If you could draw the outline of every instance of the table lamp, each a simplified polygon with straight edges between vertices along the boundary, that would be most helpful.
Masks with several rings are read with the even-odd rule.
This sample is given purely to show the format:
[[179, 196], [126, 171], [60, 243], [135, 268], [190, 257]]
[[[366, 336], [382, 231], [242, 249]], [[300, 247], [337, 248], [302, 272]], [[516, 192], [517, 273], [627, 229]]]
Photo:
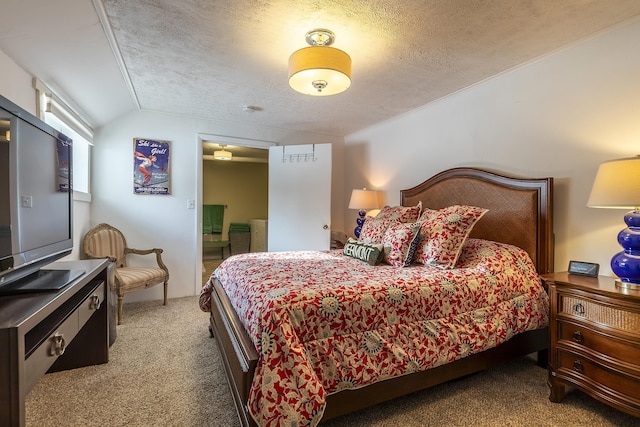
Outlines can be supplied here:
[[598, 169], [588, 201], [587, 206], [597, 208], [633, 209], [625, 214], [624, 219], [627, 227], [619, 232], [617, 239], [623, 250], [612, 257], [611, 264], [611, 269], [618, 278], [616, 285], [622, 288], [636, 290], [640, 289], [640, 155], [632, 158], [618, 159], [602, 163]]
[[368, 190], [365, 188], [361, 189], [353, 189], [352, 192], [348, 208], [351, 209], [359, 209], [358, 217], [356, 220], [357, 225], [354, 231], [356, 238], [359, 238], [362, 227], [364, 223], [367, 212], [366, 209], [375, 209], [379, 208], [378, 196], [378, 192], [374, 190]]

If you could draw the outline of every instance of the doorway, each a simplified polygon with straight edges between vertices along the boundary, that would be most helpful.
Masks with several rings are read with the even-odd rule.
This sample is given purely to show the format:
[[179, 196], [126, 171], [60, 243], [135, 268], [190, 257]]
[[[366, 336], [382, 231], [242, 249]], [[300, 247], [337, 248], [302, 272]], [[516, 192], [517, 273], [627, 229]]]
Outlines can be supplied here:
[[[212, 272], [223, 259], [231, 254], [231, 247], [223, 242], [229, 242], [229, 229], [231, 224], [247, 224], [249, 220], [267, 217], [268, 207], [268, 148], [276, 143], [208, 134], [198, 134], [198, 140], [200, 151], [198, 178], [197, 223], [197, 259], [196, 266], [201, 272], [196, 272], [196, 277], [202, 277], [202, 284], [208, 279]], [[220, 227], [204, 230], [203, 205], [213, 206], [223, 212]], [[224, 151], [221, 157], [230, 157], [230, 159], [216, 159], [216, 152]], [[235, 248], [244, 251], [238, 243]], [[214, 231], [204, 235], [203, 231]], [[206, 243], [212, 239], [213, 243]]]

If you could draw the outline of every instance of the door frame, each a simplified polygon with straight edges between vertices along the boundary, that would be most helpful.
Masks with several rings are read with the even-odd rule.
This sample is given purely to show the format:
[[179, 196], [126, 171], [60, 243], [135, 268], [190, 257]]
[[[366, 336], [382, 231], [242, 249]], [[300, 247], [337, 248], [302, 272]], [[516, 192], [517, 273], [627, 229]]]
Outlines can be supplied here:
[[268, 150], [270, 147], [279, 145], [276, 142], [235, 137], [201, 132], [196, 134], [198, 150], [196, 150], [197, 154], [196, 165], [196, 179], [197, 187], [195, 204], [196, 218], [195, 222], [196, 226], [194, 231], [195, 237], [195, 250], [196, 254], [195, 273], [196, 281], [194, 285], [196, 296], [200, 293], [202, 273], [203, 262], [202, 255], [202, 214], [203, 192], [203, 165], [204, 143], [209, 142], [220, 143], [230, 145], [241, 146]]

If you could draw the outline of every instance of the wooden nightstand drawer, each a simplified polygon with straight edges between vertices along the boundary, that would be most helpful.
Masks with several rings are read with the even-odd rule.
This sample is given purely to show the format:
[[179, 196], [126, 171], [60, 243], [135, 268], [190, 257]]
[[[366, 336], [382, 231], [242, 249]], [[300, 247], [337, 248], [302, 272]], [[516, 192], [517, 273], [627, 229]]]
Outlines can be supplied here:
[[[628, 376], [611, 370], [580, 355], [560, 350], [558, 353], [558, 366], [556, 370], [557, 377], [569, 379], [575, 384], [583, 388], [590, 389], [598, 394], [605, 394], [613, 396], [617, 399], [621, 399], [627, 402], [632, 402], [636, 407], [640, 406], [640, 376]], [[625, 390], [625, 395], [614, 391], [621, 389]]]
[[560, 321], [558, 324], [558, 339], [557, 346], [565, 348], [580, 348], [582, 352], [591, 353], [603, 360], [614, 360], [624, 362], [636, 367], [640, 358], [640, 344], [637, 342], [623, 340], [605, 335], [580, 325], [569, 322]]
[[558, 316], [566, 315], [573, 316], [591, 322], [606, 326], [636, 335], [640, 335], [640, 313], [629, 311], [608, 305], [602, 304], [597, 301], [572, 295], [566, 295], [562, 293], [558, 295], [559, 302], [558, 307]]

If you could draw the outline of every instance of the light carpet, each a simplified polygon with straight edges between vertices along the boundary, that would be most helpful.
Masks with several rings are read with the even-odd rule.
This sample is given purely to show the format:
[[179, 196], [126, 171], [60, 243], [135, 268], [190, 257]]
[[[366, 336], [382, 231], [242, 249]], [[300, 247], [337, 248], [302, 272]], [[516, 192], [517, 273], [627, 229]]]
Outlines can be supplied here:
[[[27, 426], [239, 426], [215, 340], [209, 337], [207, 314], [199, 310], [196, 297], [170, 299], [166, 307], [159, 301], [124, 304], [124, 324], [118, 326], [118, 337], [110, 351], [110, 361], [106, 364], [45, 375], [27, 397]], [[549, 402], [545, 370], [536, 366], [531, 359], [522, 358], [474, 375], [326, 422], [325, 426], [371, 427], [398, 426], [625, 426], [640, 425], [640, 420], [610, 408], [578, 391], [570, 392], [560, 405]]]

